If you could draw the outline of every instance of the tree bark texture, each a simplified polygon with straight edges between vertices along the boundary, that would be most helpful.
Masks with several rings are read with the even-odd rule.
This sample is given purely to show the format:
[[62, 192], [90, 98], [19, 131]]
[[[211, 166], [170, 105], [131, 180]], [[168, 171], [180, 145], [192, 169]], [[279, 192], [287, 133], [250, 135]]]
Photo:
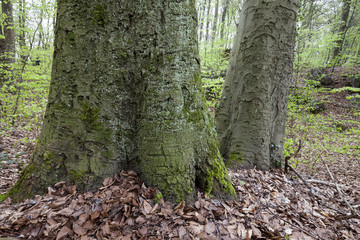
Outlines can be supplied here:
[[5, 14], [5, 18], [2, 24], [1, 29], [1, 33], [4, 37], [0, 39], [0, 62], [1, 66], [0, 83], [7, 80], [8, 71], [11, 71], [11, 67], [8, 65], [15, 62], [15, 32], [13, 26], [13, 6], [11, 1], [6, 0], [2, 0], [1, 5], [2, 9], [2, 13]]
[[289, 84], [291, 79], [295, 36], [296, 16], [298, 4], [297, 0], [248, 0], [244, 3], [231, 57], [219, 106], [216, 115], [217, 129], [220, 142], [220, 151], [230, 167], [235, 168], [243, 167], [248, 168], [268, 169], [274, 166], [282, 157]]
[[209, 120], [201, 84], [197, 43], [195, 0], [157, 0], [140, 0], [128, 1], [108, 0], [74, 1], [58, 0], [58, 8], [53, 67], [48, 104], [40, 137], [31, 161], [10, 194], [15, 200], [41, 193], [50, 185], [60, 181], [65, 181], [76, 184], [80, 190], [90, 190], [96, 188], [105, 178], [123, 170], [136, 170], [146, 184], [159, 188], [167, 199], [174, 201], [187, 200], [193, 202], [197, 187], [206, 192], [221, 196], [230, 196], [235, 194], [219, 152], [214, 130]]

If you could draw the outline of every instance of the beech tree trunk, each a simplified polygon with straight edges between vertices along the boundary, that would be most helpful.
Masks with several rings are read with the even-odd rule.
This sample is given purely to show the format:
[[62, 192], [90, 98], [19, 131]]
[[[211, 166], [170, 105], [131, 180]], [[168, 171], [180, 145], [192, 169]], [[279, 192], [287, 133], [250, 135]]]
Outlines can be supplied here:
[[295, 39], [295, 31], [298, 0], [248, 0], [244, 3], [228, 69], [220, 102], [216, 115], [217, 129], [220, 142], [220, 151], [230, 167], [235, 168], [243, 167], [248, 168], [268, 169], [274, 166], [281, 160], [282, 154], [289, 86], [292, 75], [292, 68]]
[[80, 190], [90, 190], [96, 188], [105, 178], [123, 170], [136, 170], [147, 185], [158, 187], [167, 199], [174, 201], [186, 200], [193, 202], [197, 188], [217, 196], [233, 196], [235, 193], [220, 155], [213, 127], [208, 119], [208, 113], [201, 84], [197, 41], [195, 0], [140, 0], [128, 1], [106, 0], [74, 1], [58, 0], [58, 8], [53, 67], [49, 98], [41, 134], [31, 160], [19, 180], [8, 195], [17, 200], [44, 193], [48, 186], [60, 181], [66, 181], [77, 185]]

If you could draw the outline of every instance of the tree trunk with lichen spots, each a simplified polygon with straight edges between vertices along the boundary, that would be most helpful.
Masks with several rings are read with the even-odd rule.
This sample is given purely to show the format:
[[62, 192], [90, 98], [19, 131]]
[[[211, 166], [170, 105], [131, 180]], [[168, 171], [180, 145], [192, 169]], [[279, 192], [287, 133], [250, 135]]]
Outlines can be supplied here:
[[77, 185], [80, 190], [93, 190], [107, 177], [124, 170], [135, 170], [147, 185], [159, 187], [166, 199], [173, 201], [194, 201], [197, 188], [210, 194], [227, 197], [235, 194], [219, 152], [216, 138], [205, 103], [201, 84], [197, 43], [195, 0], [153, 0], [117, 1], [113, 0], [70, 1], [58, 0], [58, 9], [53, 67], [48, 104], [40, 137], [30, 163], [23, 172], [20, 179], [7, 195], [17, 200], [43, 193], [51, 185], [59, 181], [66, 181]]
[[251, 168], [255, 166], [259, 169], [268, 169], [275, 166], [281, 160], [282, 154], [289, 86], [291, 80], [295, 35], [296, 17], [298, 0], [246, 0], [243, 6], [242, 12], [226, 77], [224, 88], [216, 115], [217, 130], [220, 142], [220, 151], [229, 166], [233, 168]]

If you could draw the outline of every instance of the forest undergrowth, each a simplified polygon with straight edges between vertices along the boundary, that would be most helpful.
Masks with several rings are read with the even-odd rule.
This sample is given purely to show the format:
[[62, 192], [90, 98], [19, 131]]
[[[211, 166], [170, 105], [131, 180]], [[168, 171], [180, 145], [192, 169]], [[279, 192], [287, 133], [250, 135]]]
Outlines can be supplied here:
[[[345, 75], [352, 74], [356, 69], [337, 68], [333, 76], [334, 83], [326, 88], [316, 87], [313, 82], [307, 80], [306, 73], [296, 75], [292, 85], [289, 105], [284, 156], [289, 160], [288, 172], [284, 172], [285, 160], [279, 163], [279, 168], [268, 172], [259, 171], [255, 169], [247, 170], [229, 171], [238, 195], [237, 201], [223, 201], [211, 199], [199, 192], [198, 201], [190, 205], [184, 202], [174, 205], [165, 201], [159, 191], [143, 184], [133, 172], [122, 172], [112, 178], [107, 178], [97, 192], [79, 193], [74, 186], [67, 186], [64, 182], [50, 187], [47, 194], [16, 204], [8, 200], [0, 204], [0, 237], [9, 237], [31, 239], [360, 239], [360, 177], [358, 171], [360, 163], [360, 104], [347, 99], [353, 93], [345, 89]], [[20, 100], [16, 103], [16, 90], [4, 86], [0, 96], [0, 194], [5, 194], [14, 184], [29, 160], [39, 134], [47, 96], [48, 79], [34, 78], [26, 80], [21, 87]], [[216, 80], [214, 84], [205, 79], [210, 111], [215, 109], [220, 80]], [[321, 103], [321, 110], [317, 113], [309, 113]]]

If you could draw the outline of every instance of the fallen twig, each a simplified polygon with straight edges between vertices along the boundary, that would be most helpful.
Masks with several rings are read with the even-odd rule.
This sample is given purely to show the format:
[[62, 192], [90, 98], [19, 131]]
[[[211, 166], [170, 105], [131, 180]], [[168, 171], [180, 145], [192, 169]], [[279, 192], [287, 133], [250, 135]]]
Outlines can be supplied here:
[[288, 166], [290, 170], [294, 172], [303, 182], [310, 190], [310, 195], [312, 196], [316, 195], [313, 193], [315, 193], [314, 189], [310, 186], [304, 178], [291, 166], [290, 165]]
[[346, 199], [345, 196], [341, 190], [337, 183], [337, 181], [334, 177], [332, 173], [322, 157], [320, 155], [320, 157], [328, 172], [335, 185], [336, 189], [343, 201], [344, 201], [351, 211], [351, 215], [345, 215], [348, 216], [351, 218], [354, 218], [355, 215], [355, 217], [360, 219], [360, 216], [350, 204]]
[[324, 185], [334, 187], [336, 188], [336, 185], [333, 183], [332, 183], [325, 181], [314, 179], [307, 179], [306, 182], [309, 183], [321, 184]]

